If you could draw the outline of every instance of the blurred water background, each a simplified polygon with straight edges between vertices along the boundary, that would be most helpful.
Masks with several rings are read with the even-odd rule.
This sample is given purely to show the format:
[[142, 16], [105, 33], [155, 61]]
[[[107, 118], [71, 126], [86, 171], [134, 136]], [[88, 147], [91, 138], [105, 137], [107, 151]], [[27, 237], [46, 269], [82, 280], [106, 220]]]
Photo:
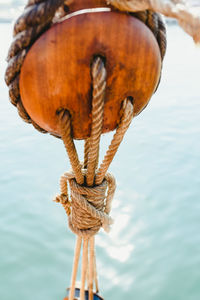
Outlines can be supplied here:
[[[134, 120], [112, 165], [111, 171], [115, 174], [118, 186], [113, 205], [112, 216], [116, 219], [111, 232], [108, 236], [102, 232], [97, 236], [97, 253], [101, 292], [105, 299], [170, 300], [200, 300], [200, 82], [200, 49], [195, 46], [191, 38], [175, 25], [170, 25], [168, 29], [168, 49], [164, 64], [161, 85], [146, 110]], [[8, 1], [0, 1], [0, 115], [0, 213], [0, 300], [7, 300], [62, 300], [70, 281], [74, 242], [74, 237], [67, 227], [67, 220], [62, 207], [50, 201], [59, 189], [59, 178], [62, 173], [70, 168], [62, 143], [53, 137], [36, 132], [32, 127], [22, 122], [15, 109], [8, 101], [8, 92], [3, 80], [6, 64], [5, 59], [11, 39], [13, 17], [22, 9], [24, 1]], [[102, 145], [103, 154], [112, 135], [104, 135]], [[81, 142], [77, 142], [79, 149], [83, 146]]]

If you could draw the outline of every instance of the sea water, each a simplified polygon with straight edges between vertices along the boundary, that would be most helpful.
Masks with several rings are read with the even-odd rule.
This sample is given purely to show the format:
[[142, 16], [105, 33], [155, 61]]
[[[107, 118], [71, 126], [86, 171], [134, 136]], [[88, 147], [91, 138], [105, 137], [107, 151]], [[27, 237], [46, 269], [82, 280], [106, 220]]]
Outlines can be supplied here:
[[[144, 112], [134, 120], [109, 170], [116, 175], [117, 191], [113, 202], [112, 217], [116, 220], [109, 235], [102, 232], [96, 237], [98, 270], [101, 294], [107, 299], [168, 300], [200, 300], [200, 294], [200, 49], [195, 46], [191, 38], [176, 26], [169, 26], [168, 31], [168, 49], [164, 63], [161, 85]], [[61, 205], [52, 202], [52, 198], [59, 190], [59, 176], [70, 167], [62, 142], [48, 135], [43, 135], [37, 132], [18, 117], [16, 110], [8, 101], [8, 91], [3, 78], [6, 65], [5, 60], [8, 48], [11, 41], [11, 23], [0, 23], [0, 30], [0, 149], [0, 300], [62, 300], [65, 295], [65, 290], [70, 284], [71, 271], [75, 238], [68, 228], [66, 215]], [[102, 137], [102, 157], [111, 138], [111, 133]], [[83, 144], [78, 141], [77, 145], [81, 153]]]

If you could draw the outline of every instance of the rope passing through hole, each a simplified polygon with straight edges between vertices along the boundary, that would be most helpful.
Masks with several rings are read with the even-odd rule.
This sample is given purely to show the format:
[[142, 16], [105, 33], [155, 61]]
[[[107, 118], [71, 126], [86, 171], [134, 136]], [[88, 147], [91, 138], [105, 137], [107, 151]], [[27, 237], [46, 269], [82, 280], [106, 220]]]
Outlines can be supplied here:
[[[60, 184], [61, 194], [55, 197], [54, 201], [62, 204], [68, 216], [68, 223], [70, 228], [77, 236], [77, 240], [75, 250], [70, 292], [69, 296], [69, 300], [74, 300], [75, 287], [81, 250], [83, 246], [80, 299], [85, 300], [85, 282], [88, 281], [89, 296], [89, 300], [93, 300], [94, 284], [96, 285], [96, 292], [98, 292], [98, 283], [96, 267], [95, 242], [95, 236], [101, 227], [108, 232], [109, 228], [113, 221], [109, 215], [111, 210], [111, 204], [115, 191], [116, 185], [114, 177], [107, 171], [122, 141], [125, 134], [131, 123], [133, 116], [133, 104], [128, 98], [123, 101], [120, 114], [121, 118], [108, 150], [105, 155], [104, 159], [98, 169], [99, 155], [99, 148], [103, 119], [106, 82], [106, 69], [103, 61], [100, 57], [96, 57], [91, 67], [92, 84], [93, 88], [92, 109], [92, 121], [91, 136], [85, 141], [84, 160], [84, 164], [80, 163], [77, 152], [71, 132], [71, 120], [69, 112], [65, 110], [61, 110], [58, 114], [59, 124], [62, 137], [72, 167], [72, 171], [64, 173], [61, 177]], [[71, 198], [68, 192], [70, 187]]]
[[[71, 2], [76, 2], [76, 0], [71, 1], [71, 0], [29, 0], [24, 10], [15, 23], [13, 33], [14, 37], [9, 49], [7, 59], [8, 63], [5, 75], [5, 81], [9, 88], [9, 98], [11, 102], [17, 109], [20, 116], [25, 122], [33, 125], [35, 129], [36, 129], [42, 133], [46, 133], [45, 129], [40, 127], [31, 117], [26, 110], [22, 102], [19, 84], [19, 80], [22, 66], [29, 50], [37, 39], [57, 22], [59, 22], [68, 12], [67, 6], [70, 6]], [[163, 60], [166, 50], [166, 32], [164, 23], [160, 15], [150, 9], [144, 11], [131, 9], [127, 9], [132, 12], [132, 15], [142, 21], [153, 33], [158, 43], [162, 60]], [[118, 0], [114, 1], [110, 1], [114, 6], [118, 7]], [[126, 1], [124, 0], [123, 7], [118, 8], [123, 10]], [[136, 0], [139, 4], [141, 0]]]

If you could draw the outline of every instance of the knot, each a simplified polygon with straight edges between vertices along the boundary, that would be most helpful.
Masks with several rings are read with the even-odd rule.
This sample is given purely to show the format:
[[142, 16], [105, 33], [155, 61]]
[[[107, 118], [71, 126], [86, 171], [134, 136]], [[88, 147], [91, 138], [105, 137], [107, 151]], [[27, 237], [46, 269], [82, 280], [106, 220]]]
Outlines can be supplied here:
[[[99, 231], [101, 227], [107, 232], [108, 232], [113, 221], [109, 215], [111, 208], [111, 204], [114, 194], [116, 186], [114, 177], [111, 174], [107, 173], [102, 183], [93, 187], [89, 187], [84, 185], [80, 185], [76, 182], [75, 177], [73, 172], [67, 172], [61, 177], [60, 184], [61, 190], [61, 194], [55, 198], [54, 202], [60, 202], [63, 206], [68, 216], [68, 223], [71, 230], [76, 234], [83, 237], [89, 237], [95, 235]], [[71, 194], [70, 200], [68, 194], [68, 185], [69, 183]], [[85, 176], [86, 170], [83, 169], [82, 171]]]

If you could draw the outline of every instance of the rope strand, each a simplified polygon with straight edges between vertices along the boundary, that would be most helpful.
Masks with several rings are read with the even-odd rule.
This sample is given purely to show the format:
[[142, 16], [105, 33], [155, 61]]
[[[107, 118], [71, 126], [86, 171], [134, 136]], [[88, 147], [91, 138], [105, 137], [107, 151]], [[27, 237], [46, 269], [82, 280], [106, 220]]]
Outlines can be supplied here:
[[92, 109], [92, 127], [90, 140], [90, 144], [88, 156], [87, 173], [87, 182], [88, 186], [92, 186], [94, 182], [94, 178], [95, 172], [97, 166], [99, 151], [99, 146], [103, 123], [104, 101], [105, 92], [106, 84], [106, 72], [103, 61], [99, 56], [94, 61], [92, 65], [93, 92]]
[[81, 185], [84, 183], [84, 177], [81, 171], [81, 165], [79, 161], [78, 155], [75, 147], [71, 132], [71, 122], [69, 112], [67, 111], [62, 110], [59, 114], [59, 121], [61, 136], [67, 152], [69, 157], [72, 168], [74, 172], [77, 183]]
[[101, 183], [102, 182], [109, 167], [123, 139], [126, 132], [129, 127], [133, 117], [133, 106], [131, 102], [127, 99], [123, 102], [123, 105], [122, 109], [123, 113], [121, 121], [118, 128], [117, 129], [110, 146], [99, 169], [97, 173], [95, 182], [97, 185]]
[[125, 11], [134, 12], [146, 10], [152, 10], [158, 13], [160, 13], [168, 17], [174, 18], [178, 20], [180, 26], [184, 29], [186, 33], [193, 37], [194, 43], [200, 43], [200, 9], [198, 9], [189, 5], [188, 2], [181, 0], [170, 0], [166, 1], [160, 0], [108, 0], [106, 3], [111, 4], [120, 10]]
[[74, 259], [72, 275], [71, 280], [71, 285], [69, 297], [69, 300], [74, 300], [75, 287], [77, 274], [78, 269], [78, 265], [80, 257], [80, 254], [82, 242], [82, 239], [79, 235], [77, 238], [75, 250]]

